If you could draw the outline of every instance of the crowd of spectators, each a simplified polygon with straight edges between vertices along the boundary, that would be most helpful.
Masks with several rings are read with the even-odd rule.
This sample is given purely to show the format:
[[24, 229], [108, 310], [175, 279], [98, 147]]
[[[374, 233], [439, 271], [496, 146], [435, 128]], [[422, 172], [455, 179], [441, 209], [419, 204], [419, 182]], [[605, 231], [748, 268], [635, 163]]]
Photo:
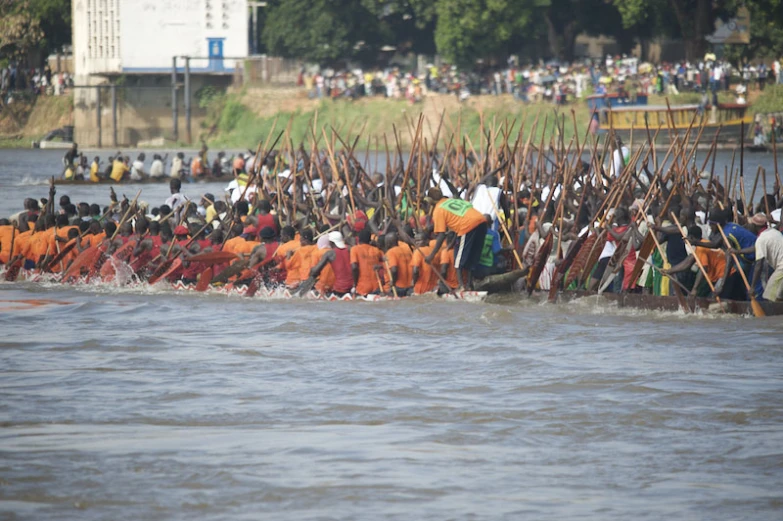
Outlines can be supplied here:
[[5, 103], [13, 102], [13, 97], [45, 95], [64, 95], [73, 85], [73, 78], [68, 72], [53, 72], [48, 64], [41, 68], [27, 68], [19, 66], [13, 62], [0, 68], [0, 92]]
[[461, 70], [451, 65], [437, 66], [430, 64], [418, 71], [405, 71], [398, 67], [372, 70], [355, 69], [338, 71], [332, 68], [319, 68], [311, 72], [301, 71], [298, 83], [306, 89], [312, 98], [356, 98], [366, 96], [379, 96], [416, 102], [429, 92], [455, 95], [462, 101], [473, 95], [491, 95], [510, 94], [522, 102], [549, 102], [561, 104], [581, 99], [590, 94], [620, 93], [633, 98], [640, 94], [676, 95], [682, 92], [693, 92], [711, 95], [715, 103], [719, 91], [733, 91], [738, 103], [744, 103], [748, 88], [762, 89], [770, 83], [783, 83], [780, 60], [770, 62], [748, 63], [738, 69], [726, 61], [716, 59], [714, 54], [708, 53], [701, 61], [650, 64], [625, 56], [608, 56], [603, 60], [586, 60], [570, 64], [553, 62], [517, 66], [511, 59], [505, 67], [470, 71]]

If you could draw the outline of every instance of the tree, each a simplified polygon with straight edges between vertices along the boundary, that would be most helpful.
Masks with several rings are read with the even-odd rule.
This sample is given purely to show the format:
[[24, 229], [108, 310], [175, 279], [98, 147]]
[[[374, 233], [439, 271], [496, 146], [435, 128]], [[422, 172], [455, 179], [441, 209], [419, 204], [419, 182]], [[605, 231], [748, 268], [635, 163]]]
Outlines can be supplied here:
[[454, 64], [471, 66], [478, 58], [503, 57], [509, 53], [508, 45], [515, 32], [524, 30], [532, 19], [534, 2], [517, 0], [438, 0], [436, 6], [437, 20], [435, 34], [435, 42], [439, 53]]
[[436, 0], [361, 0], [367, 9], [378, 18], [380, 26], [380, 33], [387, 40], [383, 43], [396, 46], [399, 51], [423, 54], [432, 54], [436, 52], [434, 37], [436, 16]]
[[[750, 12], [751, 30], [750, 45], [727, 45], [725, 55], [736, 65], [741, 65], [742, 62], [751, 60], [755, 58], [776, 58], [783, 55], [783, 0], [754, 0], [743, 2]], [[730, 18], [733, 13], [729, 12], [724, 18]]]
[[29, 0], [31, 15], [39, 21], [40, 27], [43, 32], [44, 37], [41, 43], [47, 53], [59, 50], [64, 46], [72, 43], [72, 31], [71, 0]]
[[40, 44], [44, 36], [39, 20], [32, 14], [29, 0], [0, 0], [0, 59], [4, 56], [16, 59], [22, 59], [33, 49]]
[[550, 52], [552, 56], [561, 60], [570, 62], [574, 60], [575, 42], [578, 35], [584, 32], [594, 35], [601, 34], [623, 38], [621, 20], [616, 8], [603, 0], [532, 0], [531, 4], [535, 7], [535, 17], [544, 21]]
[[382, 39], [377, 17], [359, 0], [277, 0], [269, 3], [266, 22], [263, 31], [263, 39], [270, 52], [279, 56], [303, 59], [319, 63], [330, 63], [353, 58], [363, 49], [374, 49]]

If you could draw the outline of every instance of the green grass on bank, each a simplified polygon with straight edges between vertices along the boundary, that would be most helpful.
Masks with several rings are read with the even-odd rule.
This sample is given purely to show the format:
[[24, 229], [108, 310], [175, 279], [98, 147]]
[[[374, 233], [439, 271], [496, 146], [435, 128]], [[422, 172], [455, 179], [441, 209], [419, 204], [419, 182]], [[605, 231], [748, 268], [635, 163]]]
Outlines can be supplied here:
[[[343, 139], [352, 143], [359, 136], [358, 151], [368, 147], [374, 150], [385, 150], [387, 142], [391, 151], [395, 150], [395, 132], [402, 148], [408, 150], [420, 115], [424, 114], [422, 134], [429, 147], [437, 134], [440, 150], [447, 146], [447, 142], [454, 133], [467, 136], [466, 147], [472, 144], [477, 149], [487, 142], [482, 136], [494, 128], [497, 143], [503, 141], [503, 132], [509, 132], [511, 145], [517, 137], [520, 127], [524, 123], [523, 139], [527, 138], [538, 116], [534, 139], [537, 144], [542, 135], [551, 136], [557, 119], [563, 125], [566, 145], [574, 134], [574, 121], [570, 111], [574, 108], [580, 142], [585, 134], [589, 117], [586, 104], [570, 105], [557, 109], [551, 104], [525, 105], [508, 97], [485, 99], [475, 99], [461, 105], [449, 100], [441, 104], [437, 99], [428, 99], [423, 103], [412, 105], [404, 101], [381, 99], [323, 101], [313, 110], [282, 111], [276, 116], [260, 117], [242, 103], [241, 96], [230, 96], [221, 102], [220, 110], [213, 110], [203, 130], [214, 128], [215, 132], [207, 141], [211, 147], [234, 148], [254, 147], [271, 133], [273, 138], [290, 124], [290, 137], [295, 147], [302, 143], [308, 148], [315, 133], [323, 145], [322, 129], [331, 139], [331, 127], [335, 128]], [[438, 125], [445, 106], [445, 118], [438, 135]]]
[[[207, 142], [214, 148], [243, 148], [254, 147], [272, 132], [272, 139], [290, 123], [290, 138], [296, 148], [302, 142], [307, 150], [312, 140], [313, 124], [317, 115], [317, 135], [323, 148], [322, 128], [331, 137], [330, 127], [334, 127], [345, 140], [351, 142], [361, 133], [356, 149], [363, 150], [368, 146], [373, 150], [385, 151], [384, 134], [391, 152], [395, 150], [394, 129], [402, 148], [408, 151], [420, 113], [424, 113], [423, 136], [431, 147], [444, 106], [446, 115], [439, 136], [439, 149], [443, 150], [454, 134], [466, 136], [465, 143], [469, 149], [471, 143], [477, 151], [486, 144], [484, 134], [494, 127], [498, 143], [503, 140], [503, 131], [510, 127], [510, 145], [516, 139], [522, 125], [524, 130], [522, 140], [526, 140], [537, 118], [536, 132], [532, 139], [537, 146], [543, 134], [548, 141], [554, 134], [556, 122], [563, 127], [566, 147], [574, 134], [574, 117], [580, 144], [584, 139], [590, 116], [585, 101], [558, 107], [548, 103], [524, 104], [508, 96], [482, 96], [473, 98], [459, 105], [453, 98], [433, 96], [421, 103], [412, 105], [405, 101], [376, 98], [353, 101], [339, 100], [325, 100], [316, 105], [308, 104], [312, 108], [280, 112], [275, 116], [260, 117], [245, 104], [241, 93], [221, 98], [210, 109], [210, 116], [204, 130], [215, 129]], [[752, 115], [783, 111], [783, 86], [770, 86], [754, 100], [751, 110]], [[699, 103], [701, 96], [697, 93], [682, 93], [668, 98], [671, 105]], [[718, 95], [721, 103], [735, 102], [733, 93], [723, 92]], [[666, 96], [650, 96], [649, 104], [666, 104]]]
[[767, 86], [765, 89], [753, 103], [752, 107], [752, 111], [754, 114], [762, 114], [783, 112], [783, 85], [776, 85], [772, 86]]

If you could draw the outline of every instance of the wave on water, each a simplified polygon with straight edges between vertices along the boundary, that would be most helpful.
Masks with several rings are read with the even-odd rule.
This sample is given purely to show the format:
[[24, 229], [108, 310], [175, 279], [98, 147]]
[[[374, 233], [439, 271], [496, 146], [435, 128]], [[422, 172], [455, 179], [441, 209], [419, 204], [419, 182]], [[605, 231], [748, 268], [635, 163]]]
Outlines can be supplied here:
[[624, 317], [652, 317], [662, 319], [673, 319], [682, 320], [703, 319], [714, 320], [748, 318], [741, 315], [727, 313], [716, 310], [714, 311], [698, 309], [693, 312], [687, 312], [681, 308], [676, 311], [658, 309], [654, 310], [622, 306], [615, 302], [604, 300], [597, 300], [595, 295], [575, 299], [563, 304], [566, 308], [570, 308], [582, 314], [603, 315], [609, 314]]
[[[235, 289], [223, 287], [211, 287], [202, 292], [196, 292], [193, 286], [163, 282], [151, 285], [126, 273], [121, 269], [117, 269], [117, 277], [111, 281], [105, 281], [98, 278], [89, 281], [81, 280], [73, 284], [60, 283], [58, 274], [23, 274], [17, 283], [4, 283], [4, 269], [0, 269], [0, 279], [3, 285], [16, 284], [31, 292], [46, 292], [65, 289], [96, 295], [154, 295], [209, 299], [221, 298], [233, 301], [251, 298], [255, 301], [271, 301], [294, 300], [298, 302], [330, 302], [325, 299], [306, 296], [300, 298], [292, 297], [290, 292], [282, 288], [271, 290], [261, 289], [252, 297], [246, 297], [243, 289]], [[605, 315], [634, 318], [641, 317], [663, 320], [722, 320], [748, 318], [718, 311], [697, 310], [694, 314], [683, 311], [652, 310], [618, 306], [616, 302], [598, 300], [594, 297], [583, 297], [554, 305], [525, 298], [493, 300], [488, 304], [509, 304], [535, 308], [546, 306], [556, 308], [558, 314]], [[412, 302], [422, 303], [422, 299], [437, 299], [433, 294], [417, 297]]]
[[43, 178], [27, 174], [20, 178], [16, 183], [12, 184], [12, 186], [45, 186], [49, 184], [50, 178]]

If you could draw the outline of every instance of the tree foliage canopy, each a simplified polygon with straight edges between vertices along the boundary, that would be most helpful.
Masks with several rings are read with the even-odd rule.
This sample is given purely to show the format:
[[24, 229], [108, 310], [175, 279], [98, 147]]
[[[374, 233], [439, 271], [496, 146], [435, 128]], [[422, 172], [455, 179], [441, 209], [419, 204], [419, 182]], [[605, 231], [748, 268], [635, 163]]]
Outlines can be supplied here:
[[54, 51], [71, 42], [72, 25], [71, 20], [71, 0], [0, 0], [0, 57], [23, 59], [30, 51], [39, 49], [47, 53]]

